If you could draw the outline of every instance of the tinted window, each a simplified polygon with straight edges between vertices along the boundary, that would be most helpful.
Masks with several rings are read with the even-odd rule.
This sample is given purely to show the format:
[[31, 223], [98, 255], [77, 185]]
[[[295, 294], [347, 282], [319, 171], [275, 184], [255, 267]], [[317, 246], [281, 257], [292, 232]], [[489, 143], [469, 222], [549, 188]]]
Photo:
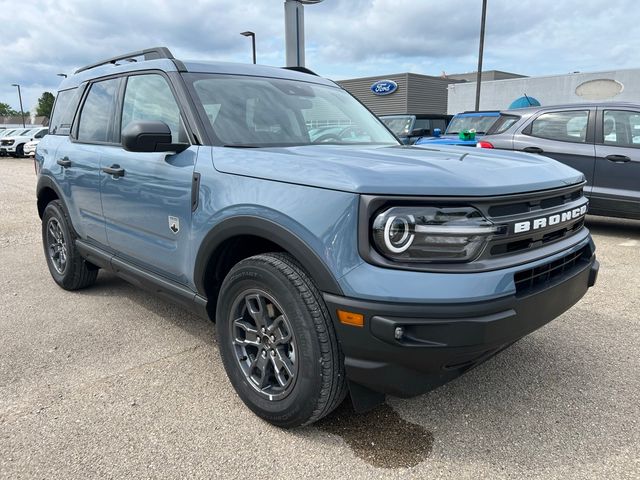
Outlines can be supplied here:
[[106, 142], [110, 141], [110, 128], [112, 124], [113, 116], [113, 107], [118, 85], [119, 79], [111, 79], [92, 84], [88, 95], [84, 103], [80, 116], [78, 131], [78, 140], [86, 142]]
[[77, 88], [72, 89], [59, 92], [57, 96], [50, 123], [50, 133], [57, 135], [68, 135], [70, 132], [71, 126], [77, 107], [80, 95], [80, 90]]
[[48, 134], [48, 130], [47, 129], [43, 129], [34, 136], [34, 138], [39, 139], [43, 138], [44, 136]]
[[531, 126], [530, 135], [553, 140], [584, 143], [586, 138], [589, 111], [566, 111], [564, 112], [555, 112], [545, 113], [536, 118]]
[[460, 114], [455, 116], [447, 128], [446, 134], [458, 134], [462, 131], [467, 130], [474, 130], [479, 134], [485, 134], [498, 119], [500, 115], [494, 114], [470, 113], [472, 114]]
[[122, 114], [122, 129], [126, 128], [133, 121], [162, 121], [170, 127], [172, 134], [172, 139], [174, 143], [186, 141], [180, 117], [179, 107], [167, 82], [161, 75], [142, 75], [132, 76], [128, 78]]
[[640, 112], [611, 110], [604, 111], [603, 132], [603, 144], [627, 147], [640, 147]]

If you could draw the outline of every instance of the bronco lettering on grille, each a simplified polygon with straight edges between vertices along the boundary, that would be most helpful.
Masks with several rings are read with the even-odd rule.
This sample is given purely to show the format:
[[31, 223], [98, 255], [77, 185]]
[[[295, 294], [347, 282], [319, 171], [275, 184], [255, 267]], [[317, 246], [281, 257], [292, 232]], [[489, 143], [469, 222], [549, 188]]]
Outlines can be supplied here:
[[540, 229], [561, 224], [573, 220], [577, 219], [586, 215], [587, 209], [587, 205], [582, 206], [556, 214], [525, 221], [517, 222], [513, 224], [513, 233], [522, 233], [527, 231]]

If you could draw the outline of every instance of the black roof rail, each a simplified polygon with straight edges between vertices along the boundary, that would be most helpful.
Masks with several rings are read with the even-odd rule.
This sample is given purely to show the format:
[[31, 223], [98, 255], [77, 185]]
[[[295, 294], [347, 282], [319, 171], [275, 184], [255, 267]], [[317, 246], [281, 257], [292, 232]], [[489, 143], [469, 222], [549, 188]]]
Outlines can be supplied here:
[[78, 69], [74, 72], [76, 74], [100, 66], [108, 64], [114, 64], [118, 61], [127, 60], [135, 61], [135, 57], [144, 57], [144, 60], [165, 59], [169, 59], [174, 60], [174, 57], [168, 48], [164, 47], [154, 47], [151, 48], [125, 54], [114, 57], [92, 64], [83, 67]]
[[281, 67], [281, 68], [289, 70], [296, 71], [316, 76], [320, 76], [318, 74], [309, 69], [305, 67], [299, 66], [291, 66], [289, 67]]

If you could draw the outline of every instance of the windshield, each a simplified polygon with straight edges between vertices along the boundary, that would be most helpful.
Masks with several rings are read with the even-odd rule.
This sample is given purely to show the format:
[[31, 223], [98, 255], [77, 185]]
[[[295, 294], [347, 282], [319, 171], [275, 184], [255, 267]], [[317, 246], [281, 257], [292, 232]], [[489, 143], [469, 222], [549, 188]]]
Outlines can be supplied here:
[[0, 133], [0, 137], [5, 137], [11, 135], [12, 135], [15, 130], [7, 130]]
[[380, 118], [389, 128], [392, 131], [398, 136], [407, 136], [412, 128], [412, 124], [415, 117], [409, 115], [404, 116], [398, 116], [382, 117]]
[[482, 134], [486, 133], [499, 117], [498, 115], [494, 114], [488, 115], [474, 114], [472, 115], [466, 115], [456, 116], [453, 118], [446, 131], [447, 134], [458, 134], [464, 130], [470, 130], [474, 129], [478, 134]]
[[397, 141], [378, 119], [350, 95], [339, 88], [304, 82], [262, 77], [227, 76], [208, 74], [186, 74], [185, 78], [191, 81], [196, 94], [217, 138], [226, 147], [257, 147], [294, 146], [316, 144], [351, 145], [398, 145]]

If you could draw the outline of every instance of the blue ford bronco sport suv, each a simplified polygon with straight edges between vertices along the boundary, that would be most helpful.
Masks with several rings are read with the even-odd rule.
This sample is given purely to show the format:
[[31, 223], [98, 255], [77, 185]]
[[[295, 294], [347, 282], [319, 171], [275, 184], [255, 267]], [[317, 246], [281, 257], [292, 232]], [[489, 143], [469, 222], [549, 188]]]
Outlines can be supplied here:
[[[177, 61], [165, 47], [123, 55], [79, 69], [60, 84], [49, 133], [36, 148], [37, 203], [47, 264], [55, 282], [68, 291], [89, 287], [102, 268], [216, 321], [217, 341], [226, 371], [238, 395], [258, 416], [284, 428], [308, 424], [330, 413], [349, 393], [358, 412], [382, 402], [385, 395], [412, 396], [426, 392], [462, 374], [573, 306], [595, 282], [598, 267], [590, 234], [583, 224], [587, 206], [582, 173], [540, 156], [465, 148], [441, 150], [403, 146], [378, 119], [335, 83], [308, 72], [262, 66]], [[364, 133], [354, 139], [324, 136], [312, 143], [308, 130], [331, 124], [352, 124]]]

